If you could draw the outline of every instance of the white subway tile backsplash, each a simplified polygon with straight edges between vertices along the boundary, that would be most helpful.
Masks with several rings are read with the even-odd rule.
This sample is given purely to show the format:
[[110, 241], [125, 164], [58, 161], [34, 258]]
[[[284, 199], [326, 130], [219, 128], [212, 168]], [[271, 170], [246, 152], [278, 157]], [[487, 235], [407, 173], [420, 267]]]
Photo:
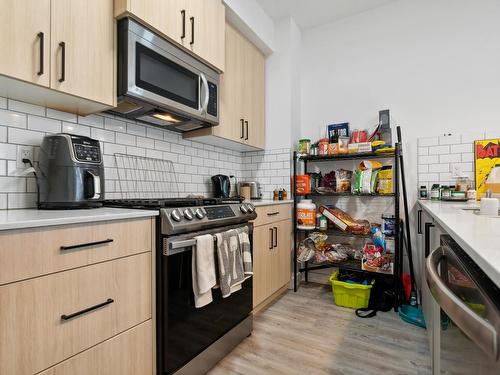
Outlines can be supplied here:
[[17, 209], [29, 207], [36, 207], [37, 199], [37, 194], [33, 193], [8, 193], [8, 204], [7, 209]]
[[429, 147], [418, 147], [418, 155], [420, 156], [424, 156], [429, 155]]
[[104, 119], [102, 116], [96, 115], [90, 115], [86, 116], [78, 116], [78, 123], [83, 124], [81, 125], [86, 125], [94, 127], [103, 128], [104, 126]]
[[439, 159], [440, 163], [451, 163], [460, 162], [461, 160], [461, 154], [442, 154], [444, 155], [439, 155]]
[[134, 146], [136, 145], [136, 137], [132, 135], [128, 134], [120, 133], [116, 133], [116, 143], [125, 145]]
[[471, 141], [470, 143], [466, 143], [458, 145], [451, 145], [450, 148], [450, 153], [472, 153], [473, 151], [473, 144]]
[[124, 121], [106, 117], [104, 120], [104, 127], [105, 129], [117, 132], [126, 133], [126, 122]]
[[435, 155], [446, 154], [450, 152], [450, 146], [446, 145], [442, 146], [432, 146], [428, 148], [428, 154], [431, 155]]
[[5, 192], [26, 192], [26, 179], [21, 177], [0, 177], [0, 191]]
[[22, 112], [28, 114], [38, 115], [41, 116], [45, 116], [45, 107], [40, 106], [23, 102], [10, 99], [8, 99], [8, 109], [13, 111]]
[[462, 156], [462, 162], [470, 162], [474, 161], [474, 154], [472, 153], [463, 153]]
[[127, 123], [127, 133], [134, 135], [146, 137], [146, 130], [145, 126], [133, 124], [131, 123]]
[[[34, 161], [38, 162], [39, 146], [45, 134], [63, 131], [92, 137], [101, 141], [106, 181], [105, 189], [107, 198], [123, 198], [121, 191], [131, 187], [119, 181], [114, 154], [118, 153], [148, 157], [172, 161], [179, 180], [178, 188], [181, 195], [192, 193], [210, 194], [212, 190], [210, 176], [219, 173], [236, 176], [240, 180], [257, 180], [261, 183], [265, 198], [270, 198], [274, 188], [290, 188], [290, 149], [280, 149], [243, 153], [184, 139], [177, 133], [138, 123], [130, 122], [108, 114], [80, 116], [13, 101], [9, 104], [6, 98], [0, 98], [0, 209], [36, 207], [36, 180], [31, 176], [19, 177], [16, 162], [18, 145], [32, 145], [34, 152]], [[264, 177], [264, 168], [269, 175]]]
[[448, 163], [444, 163], [440, 164], [434, 164], [428, 165], [428, 172], [433, 173], [445, 172], [449, 172], [450, 171], [450, 167]]
[[0, 142], [7, 142], [7, 127], [4, 126], [0, 126]]
[[439, 180], [439, 173], [422, 173], [424, 174], [420, 174], [419, 177], [422, 180], [435, 181]]
[[68, 122], [72, 122], [76, 123], [77, 121], [78, 116], [75, 114], [60, 111], [47, 108], [46, 111], [46, 117], [47, 117], [64, 121]]
[[112, 143], [116, 142], [115, 141], [115, 132], [110, 131], [98, 128], [91, 128], [91, 137], [100, 141]]
[[4, 110], [0, 110], [0, 125], [8, 126], [9, 127], [26, 128], [27, 126], [27, 118], [26, 114]]
[[439, 163], [439, 156], [437, 155], [433, 155], [431, 156], [419, 156], [418, 159], [418, 163], [421, 164], [430, 164]]
[[90, 130], [91, 128], [85, 125], [79, 125], [75, 123], [67, 122], [63, 122], [62, 127], [62, 132], [75, 134], [90, 137]]
[[28, 115], [27, 124], [28, 129], [43, 132], [52, 133], [56, 133], [61, 132], [62, 125], [61, 121], [43, 117], [31, 115]]
[[0, 159], [5, 159], [16, 160], [17, 154], [17, 146], [14, 144], [0, 143]]
[[8, 128], [8, 142], [12, 144], [31, 145], [40, 145], [43, 138], [44, 134], [40, 132], [23, 129], [13, 128]]

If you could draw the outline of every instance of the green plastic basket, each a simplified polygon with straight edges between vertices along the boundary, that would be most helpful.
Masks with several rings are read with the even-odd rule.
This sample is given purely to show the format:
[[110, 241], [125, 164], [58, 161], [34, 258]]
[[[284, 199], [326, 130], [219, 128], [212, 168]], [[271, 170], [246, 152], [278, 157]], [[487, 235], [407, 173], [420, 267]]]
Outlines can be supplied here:
[[373, 288], [374, 279], [370, 285], [353, 284], [344, 282], [338, 280], [339, 271], [335, 271], [330, 277], [329, 280], [332, 286], [334, 302], [337, 306], [347, 307], [353, 309], [364, 308], [368, 307], [372, 286]]

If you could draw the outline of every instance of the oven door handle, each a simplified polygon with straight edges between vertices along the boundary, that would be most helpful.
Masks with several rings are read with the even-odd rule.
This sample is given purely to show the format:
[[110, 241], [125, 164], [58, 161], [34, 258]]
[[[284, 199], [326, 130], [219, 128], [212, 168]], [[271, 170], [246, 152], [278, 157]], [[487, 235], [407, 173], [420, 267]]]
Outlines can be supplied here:
[[441, 278], [438, 272], [439, 263], [446, 257], [452, 258], [458, 261], [454, 253], [448, 247], [439, 247], [430, 254], [426, 261], [426, 277], [427, 283], [434, 298], [440, 306], [461, 330], [486, 353], [496, 360], [498, 357], [498, 334], [494, 327], [499, 325], [497, 321], [491, 323], [475, 314], [468, 306], [449, 289]]
[[192, 238], [194, 239], [183, 240], [172, 242], [170, 244], [170, 248], [172, 249], [176, 249], [188, 247], [196, 246], [196, 239]]

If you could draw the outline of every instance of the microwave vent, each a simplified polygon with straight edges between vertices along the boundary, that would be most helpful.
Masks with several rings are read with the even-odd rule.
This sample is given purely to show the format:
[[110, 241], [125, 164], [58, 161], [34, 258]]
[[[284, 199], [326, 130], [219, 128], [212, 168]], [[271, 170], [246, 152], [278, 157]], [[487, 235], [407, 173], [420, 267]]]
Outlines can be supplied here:
[[113, 111], [121, 114], [126, 115], [136, 111], [142, 109], [143, 107], [131, 101], [125, 100], [119, 102], [117, 107], [113, 109]]

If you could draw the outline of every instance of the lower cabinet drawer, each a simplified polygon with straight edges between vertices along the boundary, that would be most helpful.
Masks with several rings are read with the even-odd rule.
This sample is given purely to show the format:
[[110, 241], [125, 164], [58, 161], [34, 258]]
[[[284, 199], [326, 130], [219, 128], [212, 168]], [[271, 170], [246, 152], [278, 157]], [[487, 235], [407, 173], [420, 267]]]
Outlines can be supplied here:
[[258, 226], [267, 224], [278, 221], [290, 219], [292, 214], [292, 208], [291, 204], [275, 204], [277, 205], [261, 206], [256, 207], [257, 218], [254, 221], [254, 226]]
[[139, 218], [104, 222], [79, 224], [5, 231], [0, 231], [0, 284], [8, 283], [88, 265], [152, 250], [152, 220], [148, 218]]
[[153, 361], [153, 341], [152, 322], [149, 320], [96, 346], [89, 349], [43, 372], [38, 375], [152, 375], [154, 366]]
[[151, 318], [151, 253], [141, 254], [6, 285], [0, 287], [0, 374], [30, 375], [46, 369], [111, 337]]

